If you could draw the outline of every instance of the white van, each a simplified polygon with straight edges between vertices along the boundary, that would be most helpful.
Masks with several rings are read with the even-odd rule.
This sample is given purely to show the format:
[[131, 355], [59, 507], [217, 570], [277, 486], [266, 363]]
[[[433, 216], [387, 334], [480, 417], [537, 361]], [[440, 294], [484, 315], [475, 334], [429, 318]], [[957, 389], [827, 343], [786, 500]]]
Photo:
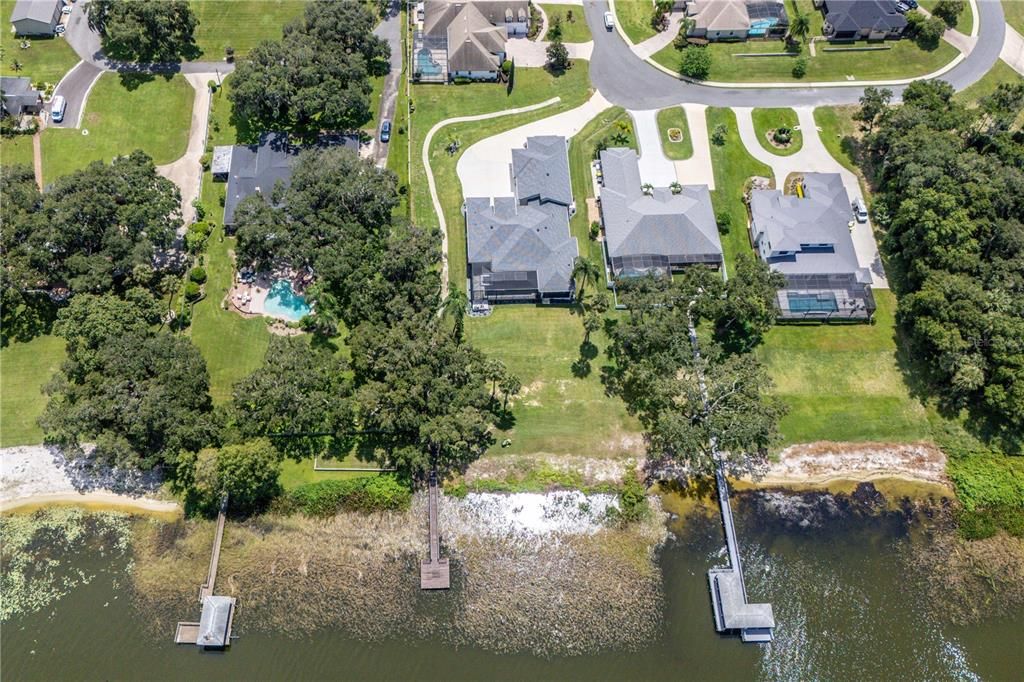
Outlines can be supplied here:
[[862, 223], [866, 223], [868, 220], [868, 211], [862, 199], [859, 197], [852, 202], [852, 206], [857, 222]]
[[62, 122], [64, 118], [66, 107], [66, 101], [64, 96], [58, 95], [52, 99], [51, 114], [51, 118], [53, 122]]
[[612, 12], [606, 11], [603, 16], [605, 28], [608, 30], [612, 30], [614, 26], [614, 16]]

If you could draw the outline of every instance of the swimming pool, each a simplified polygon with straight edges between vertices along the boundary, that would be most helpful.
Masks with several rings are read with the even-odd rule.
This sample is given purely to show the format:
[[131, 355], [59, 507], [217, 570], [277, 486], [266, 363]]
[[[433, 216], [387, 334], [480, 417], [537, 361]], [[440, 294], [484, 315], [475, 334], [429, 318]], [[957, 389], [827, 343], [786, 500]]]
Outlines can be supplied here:
[[288, 279], [280, 279], [275, 281], [269, 290], [267, 297], [264, 303], [264, 311], [266, 315], [291, 321], [297, 321], [306, 315], [312, 312], [304, 297], [296, 293]]
[[440, 64], [434, 61], [429, 50], [423, 49], [416, 53], [416, 70], [423, 75], [437, 75], [441, 73], [442, 69]]

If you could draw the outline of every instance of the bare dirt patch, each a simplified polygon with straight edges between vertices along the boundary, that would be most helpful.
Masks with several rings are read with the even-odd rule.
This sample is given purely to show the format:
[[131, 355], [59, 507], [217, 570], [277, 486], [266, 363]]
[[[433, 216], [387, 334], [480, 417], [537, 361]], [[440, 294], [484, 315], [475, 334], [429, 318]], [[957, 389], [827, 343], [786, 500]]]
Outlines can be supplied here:
[[764, 478], [758, 482], [762, 485], [823, 482], [836, 479], [868, 480], [878, 478], [900, 477], [946, 485], [948, 481], [945, 474], [946, 457], [939, 449], [929, 444], [847, 443], [821, 441], [813, 443], [790, 446], [780, 453], [777, 460], [772, 462]]

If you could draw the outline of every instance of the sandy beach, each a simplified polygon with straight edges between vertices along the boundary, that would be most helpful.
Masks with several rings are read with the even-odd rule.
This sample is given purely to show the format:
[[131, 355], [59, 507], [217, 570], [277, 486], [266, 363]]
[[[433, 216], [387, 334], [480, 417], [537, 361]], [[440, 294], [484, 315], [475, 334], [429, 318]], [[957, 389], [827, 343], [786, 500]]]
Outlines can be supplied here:
[[160, 483], [158, 477], [134, 475], [126, 472], [93, 466], [89, 459], [69, 461], [57, 450], [43, 446], [20, 446], [0, 449], [0, 512], [27, 506], [35, 506], [52, 503], [73, 503], [160, 512], [174, 512], [181, 509], [176, 502], [157, 499], [155, 495]]

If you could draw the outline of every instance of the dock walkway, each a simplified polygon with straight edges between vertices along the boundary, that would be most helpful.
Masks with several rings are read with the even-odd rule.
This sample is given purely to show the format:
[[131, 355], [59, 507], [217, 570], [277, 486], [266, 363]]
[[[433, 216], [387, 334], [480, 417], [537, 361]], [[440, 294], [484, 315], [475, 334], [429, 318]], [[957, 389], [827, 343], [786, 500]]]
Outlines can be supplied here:
[[428, 513], [429, 523], [429, 543], [430, 559], [421, 563], [421, 589], [449, 589], [450, 583], [449, 560], [440, 556], [440, 534], [438, 520], [438, 505], [439, 491], [435, 472], [431, 472], [429, 483]]
[[[716, 481], [729, 560], [729, 568], [711, 568], [708, 573], [715, 625], [718, 632], [739, 631], [743, 642], [768, 642], [772, 640], [775, 622], [771, 603], [748, 603], [739, 548], [732, 513], [727, 479], [724, 472], [723, 460], [718, 450], [717, 440], [713, 436], [710, 443], [712, 455], [716, 463]], [[690, 318], [688, 328], [694, 358], [699, 361], [700, 354], [696, 330]], [[708, 410], [709, 400], [706, 384], [698, 365], [698, 382], [705, 409]]]

